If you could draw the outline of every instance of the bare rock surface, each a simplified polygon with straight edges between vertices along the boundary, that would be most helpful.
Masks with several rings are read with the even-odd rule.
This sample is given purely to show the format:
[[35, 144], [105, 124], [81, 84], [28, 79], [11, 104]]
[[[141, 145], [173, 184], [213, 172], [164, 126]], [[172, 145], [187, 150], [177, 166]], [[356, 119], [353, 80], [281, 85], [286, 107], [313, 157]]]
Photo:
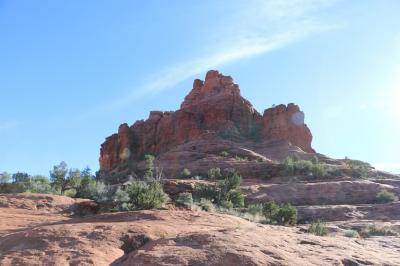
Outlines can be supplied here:
[[[104, 214], [81, 218], [68, 218], [59, 214], [55, 211], [44, 213], [38, 210], [26, 209], [20, 204], [0, 207], [0, 265], [7, 265], [214, 265], [400, 265], [400, 239], [396, 237], [374, 237], [366, 239], [351, 239], [340, 236], [319, 237], [305, 233], [299, 227], [283, 227], [257, 224], [233, 216], [199, 211], [173, 210], [144, 211]], [[20, 223], [13, 228], [4, 226], [14, 220], [13, 213], [20, 215]], [[37, 223], [33, 225], [21, 217], [36, 217]], [[58, 197], [63, 202], [66, 197]], [[0, 195], [6, 199], [9, 195]], [[27, 197], [26, 202], [33, 201]]]

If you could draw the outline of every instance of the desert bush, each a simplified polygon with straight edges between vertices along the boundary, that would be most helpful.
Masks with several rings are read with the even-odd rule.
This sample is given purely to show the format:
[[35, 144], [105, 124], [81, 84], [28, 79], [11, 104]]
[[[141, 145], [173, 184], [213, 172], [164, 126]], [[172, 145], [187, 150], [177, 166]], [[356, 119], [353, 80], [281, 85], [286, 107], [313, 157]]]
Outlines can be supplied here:
[[387, 227], [382, 227], [374, 225], [371, 225], [367, 227], [367, 229], [362, 232], [364, 236], [397, 236], [398, 234], [399, 233]]
[[179, 178], [189, 178], [191, 174], [190, 170], [186, 168], [184, 168], [179, 175]]
[[1, 183], [3, 184], [0, 184], [0, 193], [10, 193], [12, 194], [25, 192], [25, 188], [20, 184], [5, 183]]
[[234, 207], [244, 207], [244, 197], [240, 190], [240, 186], [242, 178], [238, 173], [235, 172], [231, 173], [224, 173], [224, 180], [220, 180], [214, 185], [201, 185], [196, 188], [194, 194], [195, 199], [199, 200], [202, 198], [207, 199], [216, 204], [216, 205], [220, 205], [227, 202], [231, 202]]
[[187, 192], [183, 192], [178, 195], [178, 197], [176, 201], [179, 205], [187, 207], [190, 207], [193, 203], [193, 198], [191, 193]]
[[214, 202], [218, 199], [219, 192], [217, 186], [215, 185], [200, 185], [195, 187], [195, 190], [193, 195], [196, 200], [200, 200], [202, 198], [208, 199]]
[[249, 158], [248, 157], [244, 157], [237, 155], [235, 156], [235, 160], [240, 161], [249, 161]]
[[240, 191], [236, 190], [230, 190], [226, 195], [226, 201], [228, 201], [232, 203], [233, 207], [237, 208], [241, 208], [244, 207], [244, 196]]
[[11, 180], [11, 176], [6, 172], [2, 172], [1, 174], [0, 172], [0, 184], [4, 184], [9, 182]]
[[386, 203], [396, 201], [398, 200], [398, 197], [393, 193], [386, 190], [381, 190], [383, 191], [378, 192], [376, 196], [376, 199], [378, 203]]
[[288, 204], [281, 205], [276, 216], [276, 220], [278, 224], [285, 225], [295, 225], [297, 222], [297, 209], [294, 207], [290, 205], [292, 204], [286, 203]]
[[254, 205], [249, 205], [247, 208], [247, 212], [252, 215], [254, 216], [258, 214], [262, 214], [263, 212], [263, 205], [261, 204], [252, 204]]
[[321, 177], [327, 177], [330, 170], [330, 167], [327, 165], [323, 163], [319, 163], [317, 158], [316, 157], [312, 159], [312, 161], [301, 160], [295, 157], [291, 156], [288, 156], [281, 165], [282, 171], [282, 175], [292, 176], [295, 175], [306, 175], [311, 174], [314, 176]]
[[347, 237], [352, 238], [356, 238], [360, 237], [359, 233], [355, 230], [345, 230], [344, 232], [344, 236]]
[[49, 181], [47, 177], [43, 176], [33, 176], [30, 180], [28, 188], [28, 191], [34, 193], [42, 193], [46, 194], [48, 193], [52, 193], [53, 191]]
[[234, 205], [231, 201], [227, 200], [222, 200], [224, 201], [221, 201], [219, 205], [223, 208], [227, 209], [231, 209], [235, 206]]
[[226, 151], [221, 151], [220, 154], [220, 156], [224, 157], [228, 157], [229, 155], [230, 154]]
[[328, 174], [329, 168], [326, 164], [318, 163], [317, 164], [313, 164], [311, 170], [312, 175], [316, 177], [326, 177]]
[[226, 193], [230, 191], [231, 190], [235, 190], [240, 188], [240, 185], [242, 181], [242, 177], [237, 173], [236, 172], [232, 173], [227, 173], [224, 178], [224, 180], [220, 181], [218, 185], [221, 188], [222, 192], [222, 193]]
[[208, 170], [208, 178], [213, 179], [220, 179], [222, 177], [221, 173], [221, 169], [219, 168], [212, 168]]
[[107, 193], [106, 187], [104, 183], [99, 181], [95, 181], [87, 184], [82, 190], [82, 194], [83, 198], [87, 198], [92, 199], [96, 201], [103, 201], [107, 199], [106, 193]]
[[349, 168], [352, 172], [352, 176], [356, 177], [357, 178], [368, 178], [369, 176], [369, 170], [371, 167], [371, 165], [365, 162], [358, 160], [349, 159], [347, 156], [344, 161]]
[[115, 192], [113, 196], [112, 195], [112, 200], [116, 203], [121, 206], [125, 203], [127, 205], [129, 203], [130, 199], [129, 195], [126, 191], [121, 189], [122, 188], [118, 188]]
[[263, 206], [263, 210], [262, 212], [265, 217], [269, 223], [275, 223], [283, 225], [293, 225], [297, 223], [297, 209], [289, 204], [277, 205], [275, 202], [271, 201], [266, 203]]
[[148, 183], [141, 181], [135, 181], [125, 189], [129, 196], [131, 205], [133, 209], [137, 209], [141, 210], [144, 209], [148, 209], [161, 208], [169, 199], [167, 195], [163, 190], [161, 183], [157, 182], [152, 182]]
[[146, 167], [146, 171], [144, 177], [144, 178], [150, 180], [154, 178], [154, 163], [155, 157], [153, 155], [147, 154], [145, 156]]
[[318, 220], [318, 221], [312, 223], [309, 227], [308, 232], [315, 235], [320, 236], [326, 236], [328, 233], [328, 229], [326, 228], [326, 224]]
[[272, 222], [274, 221], [279, 209], [279, 207], [275, 202], [271, 201], [264, 204], [263, 205], [262, 212], [266, 219]]
[[214, 205], [210, 200], [203, 198], [202, 198], [199, 203], [199, 205], [202, 209], [206, 211], [211, 212], [215, 210], [215, 206]]

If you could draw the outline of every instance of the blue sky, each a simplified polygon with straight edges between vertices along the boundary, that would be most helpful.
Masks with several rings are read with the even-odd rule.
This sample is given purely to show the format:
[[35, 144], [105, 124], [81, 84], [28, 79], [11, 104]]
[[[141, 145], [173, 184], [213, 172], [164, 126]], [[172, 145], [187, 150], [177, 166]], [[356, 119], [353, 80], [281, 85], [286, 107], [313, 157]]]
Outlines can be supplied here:
[[176, 110], [190, 89], [194, 78], [203, 78], [207, 69], [219, 69], [222, 73], [232, 76], [241, 87], [242, 95], [249, 99], [260, 112], [274, 104], [294, 102], [300, 105], [314, 136], [313, 147], [319, 152], [337, 158], [349, 157], [367, 161], [381, 169], [400, 173], [400, 15], [400, 0], [356, 0], [352, 1], [332, 0], [261, 1], [257, 0], [235, 1], [48, 1], [0, 0], [0, 91], [1, 95], [0, 130], [0, 171], [23, 171], [33, 174], [47, 174], [52, 166], [64, 160], [72, 167], [82, 168], [88, 165], [94, 170], [98, 169], [99, 147], [106, 137], [117, 131], [118, 125], [124, 122], [131, 124], [138, 119], [147, 118], [149, 110]]

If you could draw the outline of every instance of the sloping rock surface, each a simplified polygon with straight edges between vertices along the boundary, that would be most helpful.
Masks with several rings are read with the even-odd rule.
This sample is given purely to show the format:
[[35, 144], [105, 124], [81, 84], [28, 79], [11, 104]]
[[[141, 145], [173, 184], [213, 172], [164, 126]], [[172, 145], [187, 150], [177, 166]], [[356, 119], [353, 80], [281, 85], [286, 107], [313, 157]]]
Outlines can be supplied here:
[[[400, 245], [400, 237], [376, 237], [365, 239], [351, 239], [340, 236], [319, 237], [306, 233], [297, 227], [284, 227], [256, 224], [233, 216], [199, 211], [171, 210], [145, 211], [105, 214], [82, 218], [69, 218], [54, 211], [44, 212], [24, 208], [20, 205], [11, 205], [7, 207], [0, 207], [0, 265], [308, 265], [400, 265], [399, 249]], [[35, 199], [26, 197], [25, 205], [33, 205], [45, 196], [40, 196]], [[3, 225], [14, 222], [16, 214], [20, 223], [11, 228]], [[30, 223], [31, 217], [36, 217], [36, 224]], [[59, 196], [60, 201], [65, 201], [66, 197]]]

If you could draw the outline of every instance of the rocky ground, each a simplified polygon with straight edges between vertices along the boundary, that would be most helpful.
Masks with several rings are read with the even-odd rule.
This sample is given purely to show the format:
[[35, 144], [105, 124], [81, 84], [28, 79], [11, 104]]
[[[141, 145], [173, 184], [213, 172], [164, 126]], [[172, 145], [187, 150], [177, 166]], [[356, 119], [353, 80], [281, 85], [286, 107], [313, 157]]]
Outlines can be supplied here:
[[[238, 217], [222, 214], [176, 209], [172, 208], [163, 210], [100, 214], [81, 218], [69, 216], [68, 208], [77, 201], [67, 197], [48, 195], [18, 194], [20, 195], [0, 195], [0, 265], [7, 265], [225, 265], [400, 265], [400, 238], [396, 236], [381, 236], [365, 238], [349, 238], [342, 236], [343, 228], [356, 225], [355, 221], [332, 222], [328, 224], [331, 233], [324, 237], [315, 236], [304, 231], [307, 226], [287, 227], [265, 225], [251, 222]], [[358, 219], [358, 226], [362, 226], [363, 221]], [[400, 212], [397, 204], [393, 211]]]

